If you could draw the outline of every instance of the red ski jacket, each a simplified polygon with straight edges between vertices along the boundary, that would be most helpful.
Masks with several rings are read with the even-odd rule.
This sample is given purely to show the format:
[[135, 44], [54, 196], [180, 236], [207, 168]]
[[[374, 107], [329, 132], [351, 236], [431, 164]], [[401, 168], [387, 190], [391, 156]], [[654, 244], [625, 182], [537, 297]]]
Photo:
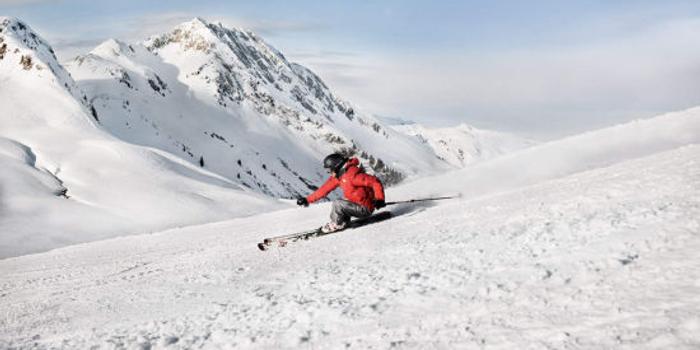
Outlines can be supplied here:
[[374, 200], [385, 200], [383, 186], [379, 180], [375, 177], [364, 173], [358, 166], [360, 161], [356, 158], [350, 158], [345, 165], [345, 171], [339, 178], [332, 176], [317, 190], [306, 198], [310, 204], [324, 197], [340, 185], [346, 199], [352, 202], [362, 205], [372, 211], [374, 210]]

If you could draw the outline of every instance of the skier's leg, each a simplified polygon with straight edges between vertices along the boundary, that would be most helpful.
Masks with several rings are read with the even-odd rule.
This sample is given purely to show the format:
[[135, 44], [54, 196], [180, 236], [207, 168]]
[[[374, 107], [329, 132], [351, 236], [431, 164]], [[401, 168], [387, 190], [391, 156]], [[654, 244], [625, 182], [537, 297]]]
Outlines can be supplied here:
[[337, 200], [333, 202], [331, 215], [331, 219], [335, 224], [344, 225], [349, 221], [351, 217], [356, 217], [363, 218], [372, 214], [369, 209], [361, 205], [345, 200]]

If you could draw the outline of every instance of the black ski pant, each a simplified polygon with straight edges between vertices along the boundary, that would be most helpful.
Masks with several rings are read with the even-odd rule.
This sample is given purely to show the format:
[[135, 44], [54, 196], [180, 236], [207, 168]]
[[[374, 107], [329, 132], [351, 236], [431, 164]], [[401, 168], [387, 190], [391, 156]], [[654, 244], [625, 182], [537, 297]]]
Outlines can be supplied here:
[[364, 218], [370, 216], [372, 212], [367, 208], [359, 204], [354, 203], [346, 200], [334, 200], [330, 217], [333, 222], [337, 224], [344, 224], [348, 222], [352, 217]]

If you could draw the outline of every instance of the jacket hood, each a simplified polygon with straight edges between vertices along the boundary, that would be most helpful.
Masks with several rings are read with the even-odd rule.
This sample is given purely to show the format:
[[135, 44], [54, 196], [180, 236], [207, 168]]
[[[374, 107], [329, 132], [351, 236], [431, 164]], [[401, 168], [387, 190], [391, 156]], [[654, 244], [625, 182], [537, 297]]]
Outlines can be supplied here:
[[355, 157], [351, 157], [353, 158], [350, 158], [345, 162], [343, 166], [335, 175], [338, 178], [342, 177], [346, 172], [348, 170], [353, 166], [358, 167], [360, 163], [358, 159]]
[[360, 163], [358, 159], [359, 158], [353, 157], [346, 162], [345, 167], [346, 168], [348, 168], [352, 166], [358, 166]]

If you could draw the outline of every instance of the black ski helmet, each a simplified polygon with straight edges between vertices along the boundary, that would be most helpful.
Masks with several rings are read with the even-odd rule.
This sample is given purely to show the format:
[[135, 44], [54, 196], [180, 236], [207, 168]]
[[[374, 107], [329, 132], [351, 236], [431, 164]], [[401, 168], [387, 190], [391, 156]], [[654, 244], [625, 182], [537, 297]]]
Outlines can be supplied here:
[[337, 153], [333, 153], [324, 158], [323, 164], [324, 168], [336, 173], [339, 173], [342, 168], [342, 166], [346, 163], [347, 159], [346, 157], [342, 155]]

